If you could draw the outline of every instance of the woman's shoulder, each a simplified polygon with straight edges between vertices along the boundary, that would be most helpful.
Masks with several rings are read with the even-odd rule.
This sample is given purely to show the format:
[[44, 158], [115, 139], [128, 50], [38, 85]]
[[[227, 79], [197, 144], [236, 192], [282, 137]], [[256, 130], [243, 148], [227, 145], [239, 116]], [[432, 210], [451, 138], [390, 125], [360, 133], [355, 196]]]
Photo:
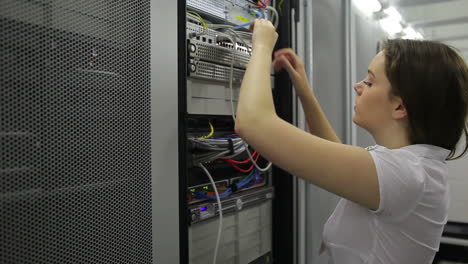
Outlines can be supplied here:
[[375, 145], [367, 147], [366, 150], [379, 154], [386, 156], [397, 158], [404, 160], [411, 159], [409, 160], [418, 159], [427, 159], [445, 162], [445, 160], [448, 156], [451, 151], [438, 146], [426, 144], [414, 144], [395, 149], [390, 149], [380, 145]]
[[376, 213], [385, 217], [386, 219], [399, 220], [403, 219], [411, 213], [424, 198], [426, 194], [434, 193], [433, 190], [437, 189], [436, 193], [445, 193], [442, 189], [446, 189], [446, 177], [448, 173], [447, 166], [445, 159], [450, 151], [435, 146], [427, 145], [411, 145], [396, 149], [390, 149], [383, 146], [376, 145], [367, 149], [374, 160], [378, 176], [380, 195], [380, 205]]

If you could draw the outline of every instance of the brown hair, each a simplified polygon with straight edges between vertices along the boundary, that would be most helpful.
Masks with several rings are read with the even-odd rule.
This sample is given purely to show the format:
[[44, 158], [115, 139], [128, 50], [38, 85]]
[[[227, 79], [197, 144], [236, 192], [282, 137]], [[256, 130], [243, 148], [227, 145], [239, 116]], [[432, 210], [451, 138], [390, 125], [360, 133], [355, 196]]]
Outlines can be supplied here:
[[[468, 68], [461, 56], [452, 48], [444, 44], [431, 41], [394, 39], [384, 42], [385, 64], [386, 74], [391, 84], [391, 93], [401, 98], [407, 110], [409, 123], [409, 133], [412, 144], [432, 144], [450, 150], [447, 160], [461, 158], [468, 150], [468, 133], [466, 124], [468, 111]], [[467, 142], [462, 152], [456, 158], [457, 143], [463, 134]]]

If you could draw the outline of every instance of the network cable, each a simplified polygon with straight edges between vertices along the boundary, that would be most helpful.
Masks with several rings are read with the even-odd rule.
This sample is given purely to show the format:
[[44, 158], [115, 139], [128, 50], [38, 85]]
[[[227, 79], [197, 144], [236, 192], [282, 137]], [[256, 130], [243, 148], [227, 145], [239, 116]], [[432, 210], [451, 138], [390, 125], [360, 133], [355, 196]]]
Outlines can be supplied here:
[[205, 136], [199, 137], [199, 139], [206, 139], [212, 137], [214, 133], [214, 128], [211, 122], [209, 122], [210, 129], [210, 133], [209, 134]]
[[217, 256], [221, 237], [222, 233], [223, 216], [222, 211], [222, 207], [219, 194], [215, 183], [210, 173], [209, 172], [202, 163], [199, 163], [199, 165], [204, 171], [208, 177], [212, 185], [213, 189], [215, 192], [217, 202], [218, 206], [219, 218], [218, 230], [213, 259], [213, 264], [216, 264]]
[[208, 33], [208, 27], [206, 23], [202, 17], [197, 13], [194, 11], [189, 10], [188, 12], [187, 10], [187, 14], [191, 19], [196, 20], [198, 20], [203, 27], [204, 31], [201, 33], [193, 33], [189, 34], [189, 37], [192, 38], [203, 35], [207, 35]]
[[[256, 17], [260, 19], [264, 17], [264, 14], [263, 13], [259, 11], [254, 9], [250, 9], [250, 11], [256, 14]], [[251, 25], [254, 22], [249, 22], [244, 24], [238, 25], [233, 27], [233, 29], [238, 29], [246, 27]], [[263, 8], [267, 8], [265, 7], [267, 6], [263, 7]]]
[[216, 138], [210, 137], [212, 138], [190, 138], [188, 139], [193, 149], [203, 150], [204, 152], [200, 154], [193, 154], [192, 156], [193, 164], [204, 163], [210, 162], [219, 159], [230, 159], [235, 157], [239, 155], [245, 151], [245, 147], [241, 138], [237, 137]]
[[[234, 121], [236, 120], [234, 107], [233, 98], [233, 88], [232, 84], [233, 78], [233, 67], [235, 56], [235, 48], [232, 53], [232, 57], [230, 71], [230, 79], [229, 83], [230, 93], [230, 100], [232, 117]], [[260, 171], [264, 172], [270, 169], [273, 163], [269, 162], [265, 168], [261, 168], [257, 163], [250, 152], [248, 148], [248, 144], [244, 141], [244, 143], [245, 149], [248, 154], [249, 157], [256, 168]], [[276, 21], [280, 21], [279, 20], [278, 14], [274, 8], [268, 9], [273, 12], [276, 16]], [[279, 23], [275, 23], [274, 26], [277, 27]], [[231, 40], [232, 43], [236, 43], [234, 42]], [[265, 2], [268, 3], [268, 0]]]
[[[239, 190], [253, 186], [256, 184], [259, 184], [265, 182], [263, 181], [260, 173], [258, 170], [254, 169], [246, 176], [239, 182], [236, 184], [234, 184], [227, 188], [225, 188], [223, 192], [219, 194], [220, 199], [226, 198], [233, 194], [234, 193], [238, 190]], [[195, 199], [210, 199], [212, 200], [217, 199], [216, 195], [210, 195], [209, 193], [205, 193], [198, 191], [194, 191], [193, 194]], [[221, 188], [217, 188], [218, 190]]]

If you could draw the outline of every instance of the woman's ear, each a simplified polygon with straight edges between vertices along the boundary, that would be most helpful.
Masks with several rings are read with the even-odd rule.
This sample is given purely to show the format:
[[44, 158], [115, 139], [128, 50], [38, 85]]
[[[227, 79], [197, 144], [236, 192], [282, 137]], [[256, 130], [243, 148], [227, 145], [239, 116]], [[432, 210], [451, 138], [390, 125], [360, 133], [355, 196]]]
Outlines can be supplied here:
[[406, 108], [403, 103], [402, 99], [399, 97], [395, 97], [394, 100], [394, 107], [393, 111], [392, 116], [394, 119], [399, 120], [407, 118], [407, 112]]

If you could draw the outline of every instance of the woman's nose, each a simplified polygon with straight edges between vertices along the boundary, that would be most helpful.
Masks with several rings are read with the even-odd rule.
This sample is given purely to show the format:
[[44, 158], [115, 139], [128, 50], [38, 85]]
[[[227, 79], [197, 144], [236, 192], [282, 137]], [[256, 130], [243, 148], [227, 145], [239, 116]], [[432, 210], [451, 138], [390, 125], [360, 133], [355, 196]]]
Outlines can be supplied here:
[[361, 95], [361, 83], [363, 82], [357, 82], [359, 83], [355, 83], [353, 87], [357, 95]]

